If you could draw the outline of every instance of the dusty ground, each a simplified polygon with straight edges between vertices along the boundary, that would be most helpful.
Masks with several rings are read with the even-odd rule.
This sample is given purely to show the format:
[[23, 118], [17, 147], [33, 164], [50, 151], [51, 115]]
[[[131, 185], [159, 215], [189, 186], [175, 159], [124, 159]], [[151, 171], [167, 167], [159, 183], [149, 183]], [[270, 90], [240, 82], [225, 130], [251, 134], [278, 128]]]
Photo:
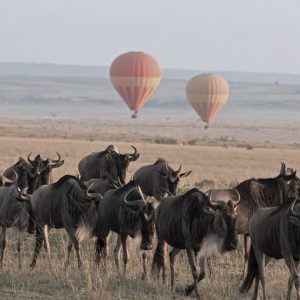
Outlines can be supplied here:
[[[169, 130], [165, 128], [147, 127], [146, 133], [138, 128], [134, 129], [117, 126], [117, 121], [111, 126], [102, 127], [96, 122], [88, 121], [41, 119], [32, 125], [29, 119], [5, 118], [0, 121], [0, 171], [16, 161], [19, 156], [27, 156], [28, 152], [40, 153], [46, 156], [55, 157], [55, 151], [60, 152], [65, 160], [64, 166], [54, 170], [53, 176], [54, 180], [67, 173], [76, 175], [78, 160], [92, 151], [100, 150], [110, 144], [116, 144], [122, 152], [130, 151], [130, 144], [134, 144], [141, 154], [140, 159], [130, 166], [128, 177], [141, 165], [153, 162], [159, 157], [165, 157], [175, 168], [182, 164], [184, 170], [193, 169], [192, 174], [182, 182], [181, 189], [191, 187], [196, 184], [205, 190], [212, 187], [223, 187], [231, 185], [238, 181], [252, 177], [272, 177], [277, 175], [282, 161], [294, 168], [300, 168], [300, 150], [292, 141], [276, 145], [274, 137], [272, 144], [265, 144], [258, 138], [249, 144], [246, 135], [243, 141], [221, 140], [209, 138], [193, 142], [189, 135], [180, 134], [176, 135], [176, 130], [184, 132], [180, 124], [174, 129]], [[77, 271], [75, 256], [69, 271], [64, 268], [66, 237], [62, 230], [53, 231], [50, 238], [53, 264], [50, 270], [44, 251], [42, 252], [36, 269], [31, 272], [28, 266], [33, 248], [33, 236], [26, 236], [24, 245], [22, 270], [18, 270], [14, 229], [10, 229], [4, 267], [0, 274], [1, 299], [186, 299], [181, 290], [193, 279], [184, 252], [178, 259], [176, 283], [179, 291], [170, 293], [168, 285], [164, 286], [150, 278], [145, 283], [141, 279], [141, 262], [138, 249], [138, 242], [130, 241], [130, 259], [127, 277], [117, 275], [113, 264], [112, 253], [110, 252], [107, 273], [104, 273], [103, 268], [97, 269], [93, 262], [93, 241], [82, 242], [82, 250], [85, 268], [82, 272]], [[207, 278], [198, 285], [204, 299], [241, 299], [238, 289], [242, 263], [242, 249], [215, 259], [216, 279]], [[285, 264], [276, 262], [267, 267], [267, 289], [270, 299], [283, 299], [285, 295], [288, 275]], [[243, 299], [250, 299], [252, 291]], [[113, 237], [108, 245], [113, 248]], [[149, 268], [152, 255], [151, 253], [148, 263]]]

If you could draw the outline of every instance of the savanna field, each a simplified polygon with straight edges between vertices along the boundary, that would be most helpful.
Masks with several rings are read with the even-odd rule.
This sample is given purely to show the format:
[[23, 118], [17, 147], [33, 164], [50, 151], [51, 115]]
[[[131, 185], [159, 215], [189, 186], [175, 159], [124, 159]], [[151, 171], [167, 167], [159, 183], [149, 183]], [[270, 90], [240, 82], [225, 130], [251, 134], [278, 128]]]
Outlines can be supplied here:
[[[43, 249], [33, 272], [29, 267], [34, 247], [34, 236], [25, 234], [22, 252], [23, 262], [22, 270], [18, 269], [16, 242], [17, 235], [14, 229], [9, 229], [3, 269], [0, 274], [1, 299], [187, 299], [183, 291], [187, 284], [192, 283], [192, 276], [185, 252], [178, 255], [176, 262], [176, 291], [171, 293], [169, 285], [169, 266], [167, 273], [167, 285], [155, 281], [150, 274], [151, 265], [154, 249], [148, 252], [147, 266], [149, 274], [147, 280], [142, 281], [142, 263], [138, 240], [127, 239], [130, 257], [126, 276], [117, 273], [113, 259], [113, 249], [116, 236], [112, 233], [109, 238], [108, 256], [106, 272], [101, 264], [98, 268], [94, 262], [94, 240], [88, 240], [81, 243], [82, 258], [84, 265], [83, 270], [78, 270], [74, 251], [69, 269], [63, 266], [66, 258], [67, 238], [65, 230], [51, 230], [49, 236], [52, 260], [50, 269], [46, 253]], [[252, 177], [273, 177], [278, 175], [281, 161], [285, 162], [288, 167], [299, 168], [300, 164], [299, 150], [289, 146], [276, 146], [260, 148], [247, 145], [243, 147], [223, 145], [189, 145], [185, 143], [169, 143], [165, 139], [146, 142], [135, 137], [133, 143], [140, 153], [140, 158], [129, 166], [127, 181], [136, 169], [143, 165], [152, 163], [159, 157], [166, 158], [172, 167], [178, 168], [181, 163], [184, 171], [192, 169], [192, 174], [181, 182], [179, 193], [195, 186], [205, 191], [211, 188], [234, 186], [237, 182]], [[65, 161], [63, 167], [53, 170], [53, 182], [65, 174], [77, 174], [77, 164], [82, 157], [91, 152], [103, 150], [108, 144], [115, 144], [121, 152], [131, 152], [130, 143], [122, 141], [131, 139], [129, 134], [116, 138], [104, 133], [100, 139], [77, 135], [73, 135], [70, 129], [66, 135], [53, 138], [44, 138], [51, 135], [52, 130], [48, 128], [41, 132], [33, 128], [23, 129], [22, 137], [18, 137], [18, 128], [6, 127], [8, 134], [0, 136], [0, 169], [2, 170], [16, 162], [19, 156], [27, 157], [28, 152], [36, 153], [55, 158], [57, 150]], [[198, 286], [203, 299], [251, 299], [253, 290], [241, 298], [238, 292], [243, 262], [242, 242], [240, 242], [238, 250], [213, 259], [215, 274], [213, 279], [208, 275]], [[281, 262], [272, 261], [266, 269], [267, 292], [270, 299], [285, 299], [288, 275], [287, 267]], [[31, 133], [26, 136], [25, 132]]]

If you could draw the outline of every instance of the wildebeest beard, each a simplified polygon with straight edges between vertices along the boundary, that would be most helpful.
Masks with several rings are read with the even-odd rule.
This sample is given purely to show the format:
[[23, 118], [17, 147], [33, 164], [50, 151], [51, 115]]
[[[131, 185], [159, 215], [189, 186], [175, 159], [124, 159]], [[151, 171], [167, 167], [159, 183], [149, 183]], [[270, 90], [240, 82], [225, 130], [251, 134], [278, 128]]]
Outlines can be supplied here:
[[115, 165], [117, 173], [117, 178], [119, 178], [120, 182], [123, 184], [125, 184], [126, 174], [129, 164], [129, 162], [126, 156], [127, 155], [120, 155], [119, 153], [118, 157], [115, 158]]

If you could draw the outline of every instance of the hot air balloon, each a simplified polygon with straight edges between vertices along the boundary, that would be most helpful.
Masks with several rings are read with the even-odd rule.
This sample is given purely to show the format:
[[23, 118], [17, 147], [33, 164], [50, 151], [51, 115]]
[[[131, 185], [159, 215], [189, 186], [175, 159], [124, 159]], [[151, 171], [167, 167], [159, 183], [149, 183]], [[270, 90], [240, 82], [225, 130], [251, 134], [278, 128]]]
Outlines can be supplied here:
[[189, 80], [186, 86], [186, 94], [187, 98], [194, 109], [196, 111], [203, 121], [207, 123], [205, 127], [206, 129], [211, 124], [212, 120], [223, 107], [228, 100], [229, 96], [230, 89], [227, 81], [220, 76], [216, 74], [202, 74], [194, 77]]
[[148, 100], [160, 83], [161, 75], [161, 70], [157, 61], [149, 54], [142, 52], [127, 52], [117, 57], [112, 63], [110, 69], [110, 77], [114, 87], [132, 111], [135, 111], [131, 118], [136, 118], [138, 112]]

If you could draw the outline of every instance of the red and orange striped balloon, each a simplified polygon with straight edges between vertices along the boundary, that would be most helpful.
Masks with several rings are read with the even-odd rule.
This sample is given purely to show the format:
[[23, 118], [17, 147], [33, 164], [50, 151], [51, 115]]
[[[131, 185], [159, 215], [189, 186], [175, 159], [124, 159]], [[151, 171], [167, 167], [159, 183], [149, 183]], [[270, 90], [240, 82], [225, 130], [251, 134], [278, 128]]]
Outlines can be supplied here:
[[186, 87], [186, 94], [187, 98], [194, 109], [196, 111], [203, 121], [207, 123], [206, 128], [211, 124], [212, 120], [223, 107], [227, 101], [229, 97], [230, 88], [226, 80], [220, 76], [216, 74], [202, 74], [194, 77], [189, 80]]
[[157, 61], [149, 54], [142, 52], [127, 52], [117, 57], [112, 63], [110, 69], [110, 77], [113, 85], [119, 94], [127, 104], [130, 110], [134, 111], [133, 118], [137, 117], [137, 113], [149, 99], [159, 85], [161, 78], [161, 70]]

